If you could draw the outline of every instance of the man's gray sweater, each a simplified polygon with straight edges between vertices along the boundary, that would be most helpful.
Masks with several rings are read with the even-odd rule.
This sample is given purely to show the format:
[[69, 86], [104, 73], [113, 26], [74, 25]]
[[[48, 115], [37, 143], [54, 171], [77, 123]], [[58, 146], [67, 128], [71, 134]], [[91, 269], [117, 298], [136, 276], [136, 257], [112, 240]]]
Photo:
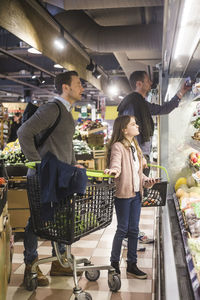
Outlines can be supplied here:
[[[73, 118], [71, 112], [68, 112], [65, 106], [58, 100], [53, 100], [55, 101], [40, 106], [37, 110], [34, 115], [23, 124], [19, 129], [17, 133], [19, 140], [20, 145], [23, 152], [26, 158], [30, 161], [40, 161], [49, 150], [52, 153], [61, 161], [65, 162], [69, 164], [75, 164], [76, 161], [75, 158], [72, 141], [75, 130], [75, 126]], [[40, 148], [36, 149], [34, 141], [34, 137], [39, 134], [40, 138], [48, 128], [52, 127], [56, 120], [59, 114], [59, 110], [57, 106], [53, 102], [57, 102], [61, 110], [61, 117], [59, 123], [51, 134]]]

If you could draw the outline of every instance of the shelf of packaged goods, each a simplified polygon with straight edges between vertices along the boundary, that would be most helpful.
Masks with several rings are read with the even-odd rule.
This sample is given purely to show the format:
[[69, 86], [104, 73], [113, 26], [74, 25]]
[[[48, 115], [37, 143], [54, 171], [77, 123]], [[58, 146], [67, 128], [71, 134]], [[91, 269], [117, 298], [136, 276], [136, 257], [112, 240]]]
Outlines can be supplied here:
[[188, 232], [186, 229], [186, 228], [182, 212], [180, 209], [179, 203], [174, 193], [174, 196], [173, 196], [176, 209], [177, 217], [179, 221], [179, 225], [183, 241], [187, 266], [190, 278], [195, 300], [199, 300], [200, 298], [200, 284], [197, 273], [194, 266], [193, 258], [190, 251], [188, 244]]

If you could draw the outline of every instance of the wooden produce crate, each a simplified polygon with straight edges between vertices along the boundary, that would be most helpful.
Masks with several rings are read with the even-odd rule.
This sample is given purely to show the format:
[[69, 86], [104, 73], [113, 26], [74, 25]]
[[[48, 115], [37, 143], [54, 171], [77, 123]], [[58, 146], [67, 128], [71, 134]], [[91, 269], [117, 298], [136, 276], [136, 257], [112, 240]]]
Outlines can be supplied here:
[[106, 150], [102, 149], [104, 150], [97, 150], [93, 149], [93, 155], [95, 162], [95, 169], [100, 170], [104, 170], [106, 167]]
[[95, 163], [94, 159], [90, 159], [92, 160], [78, 160], [77, 163], [83, 165], [85, 168], [90, 169], [95, 169]]
[[90, 134], [87, 139], [88, 144], [91, 148], [96, 146], [100, 146], [103, 147], [104, 143], [104, 135], [102, 134], [97, 134], [93, 133], [95, 134]]
[[27, 194], [27, 190], [24, 188], [22, 188], [26, 182], [26, 178], [22, 177], [23, 178], [17, 177], [13, 177], [9, 179], [9, 187], [7, 196], [8, 202], [8, 210], [10, 215], [10, 219], [12, 230], [15, 232], [23, 232], [26, 226], [28, 219], [30, 215], [28, 199]]
[[11, 236], [11, 232], [9, 216], [7, 207], [7, 203], [4, 207], [3, 211], [0, 216], [0, 220], [1, 226], [0, 224], [1, 229], [0, 238], [0, 299], [6, 299], [7, 287], [10, 280], [12, 266], [11, 257], [10, 242]]

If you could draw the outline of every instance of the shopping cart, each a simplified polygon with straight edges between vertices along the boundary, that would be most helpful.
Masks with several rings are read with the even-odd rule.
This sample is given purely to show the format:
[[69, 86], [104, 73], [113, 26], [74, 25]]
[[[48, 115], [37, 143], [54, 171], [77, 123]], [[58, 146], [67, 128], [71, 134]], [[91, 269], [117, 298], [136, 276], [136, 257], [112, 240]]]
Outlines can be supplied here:
[[144, 195], [142, 201], [142, 206], [144, 207], [148, 207], [165, 206], [166, 202], [167, 189], [167, 185], [169, 182], [169, 178], [168, 173], [165, 167], [157, 165], [149, 164], [148, 165], [149, 167], [154, 168], [158, 168], [162, 169], [165, 173], [166, 174], [167, 180], [158, 182], [159, 183], [155, 183], [152, 188], [146, 189], [144, 191]]
[[[32, 267], [30, 276], [26, 278], [25, 284], [27, 289], [31, 291], [37, 289], [37, 274], [36, 269], [37, 265], [58, 260], [63, 267], [70, 267], [73, 271], [74, 284], [75, 284], [73, 291], [76, 300], [88, 300], [92, 299], [91, 295], [83, 291], [78, 284], [77, 271], [84, 271], [86, 278], [90, 281], [96, 281], [100, 275], [100, 270], [108, 270], [108, 285], [111, 291], [115, 292], [119, 290], [121, 286], [120, 276], [116, 272], [111, 265], [95, 266], [86, 258], [80, 259], [76, 259], [71, 252], [71, 244], [83, 237], [95, 231], [106, 227], [111, 223], [113, 214], [113, 207], [115, 186], [110, 176], [100, 171], [92, 170], [88, 170], [87, 175], [89, 179], [87, 185], [85, 195], [74, 194], [67, 197], [58, 203], [53, 212], [53, 220], [45, 221], [41, 213], [40, 192], [40, 188], [39, 177], [37, 172], [32, 176], [27, 176], [27, 186], [28, 198], [30, 207], [31, 217], [35, 234], [39, 237], [53, 241], [56, 253], [56, 257], [50, 257], [38, 260]], [[58, 247], [58, 243], [62, 243], [66, 244], [66, 252], [64, 256], [60, 254]], [[32, 163], [28, 163], [27, 167], [37, 169], [39, 165]]]

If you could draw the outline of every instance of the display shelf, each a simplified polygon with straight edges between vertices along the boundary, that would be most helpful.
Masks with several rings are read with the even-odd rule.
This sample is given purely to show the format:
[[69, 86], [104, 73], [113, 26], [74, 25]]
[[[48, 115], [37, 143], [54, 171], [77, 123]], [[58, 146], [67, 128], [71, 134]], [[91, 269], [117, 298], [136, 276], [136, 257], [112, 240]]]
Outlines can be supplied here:
[[88, 135], [102, 131], [107, 129], [107, 126], [102, 126], [104, 127], [101, 127], [87, 131], [87, 133]]
[[76, 160], [88, 160], [93, 159], [93, 154], [91, 153], [92, 154], [85, 153], [87, 154], [75, 154]]
[[183, 241], [187, 266], [190, 278], [195, 300], [199, 300], [200, 298], [200, 284], [197, 273], [194, 266], [193, 258], [190, 251], [188, 244], [188, 233], [186, 229], [184, 220], [183, 215], [180, 209], [179, 203], [175, 195], [175, 193], [173, 196], [176, 209], [177, 217], [179, 221], [179, 225]]

